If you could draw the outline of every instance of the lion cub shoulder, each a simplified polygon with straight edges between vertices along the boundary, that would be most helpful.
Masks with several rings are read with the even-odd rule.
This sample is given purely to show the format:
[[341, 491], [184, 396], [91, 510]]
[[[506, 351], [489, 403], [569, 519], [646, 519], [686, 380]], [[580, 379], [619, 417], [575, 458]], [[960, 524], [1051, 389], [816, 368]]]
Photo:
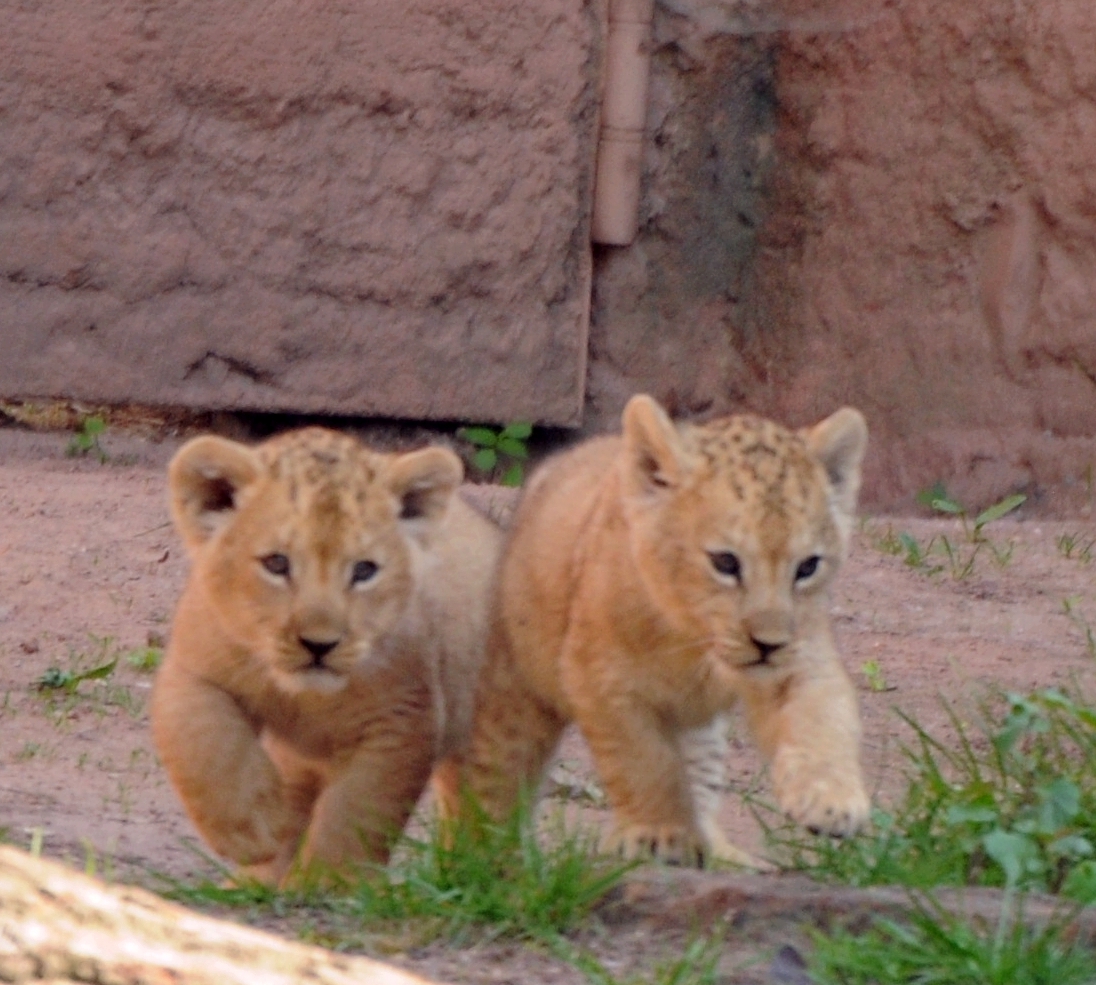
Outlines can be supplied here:
[[253, 448], [213, 436], [194, 439], [177, 452], [168, 472], [174, 521], [191, 555], [192, 569], [176, 613], [168, 652], [156, 680], [152, 708], [154, 738], [163, 763], [194, 824], [215, 851], [269, 882], [284, 881], [295, 861], [333, 867], [383, 859], [434, 769], [464, 741], [470, 726], [472, 692], [484, 649], [488, 599], [501, 537], [497, 528], [459, 498], [462, 464], [452, 452], [436, 447], [398, 455], [372, 451], [348, 436], [316, 427], [283, 434]]
[[814, 829], [850, 833], [869, 811], [859, 763], [859, 720], [855, 694], [839, 660], [830, 629], [828, 590], [847, 553], [867, 433], [862, 415], [848, 408], [799, 433], [757, 417], [734, 416], [699, 425], [674, 424], [651, 398], [640, 396], [628, 402], [620, 436], [592, 440], [550, 462], [533, 480], [519, 507], [500, 568], [497, 612], [464, 776], [492, 814], [508, 810], [523, 783], [533, 788], [566, 723], [575, 720], [585, 736], [614, 811], [617, 841], [628, 855], [648, 852], [681, 862], [721, 853], [742, 862], [748, 858], [723, 840], [714, 818], [726, 744], [720, 740], [723, 715], [740, 702], [760, 748], [770, 760], [778, 801], [793, 817]]

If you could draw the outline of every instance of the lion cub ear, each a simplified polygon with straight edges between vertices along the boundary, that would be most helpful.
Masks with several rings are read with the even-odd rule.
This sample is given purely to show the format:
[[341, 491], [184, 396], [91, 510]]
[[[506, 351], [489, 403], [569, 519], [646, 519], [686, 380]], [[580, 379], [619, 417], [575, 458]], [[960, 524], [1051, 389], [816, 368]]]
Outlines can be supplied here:
[[848, 516], [855, 512], [861, 477], [861, 466], [867, 445], [868, 431], [865, 419], [859, 411], [850, 407], [845, 407], [803, 432], [809, 448], [824, 466], [834, 492], [837, 505]]
[[413, 530], [435, 522], [443, 516], [453, 495], [463, 478], [463, 465], [455, 453], [442, 447], [430, 447], [397, 456], [389, 465], [386, 478], [388, 487], [399, 502], [399, 520], [411, 523]]
[[236, 442], [215, 436], [202, 436], [189, 441], [176, 453], [169, 466], [169, 485], [173, 520], [188, 549], [195, 549], [210, 539], [230, 521], [237, 508], [240, 491], [256, 479], [261, 470], [260, 460], [252, 449]]
[[630, 493], [647, 495], [678, 486], [686, 472], [685, 456], [676, 427], [661, 406], [650, 396], [639, 394], [629, 400], [623, 412], [622, 421], [625, 454], [624, 465], [624, 478]]

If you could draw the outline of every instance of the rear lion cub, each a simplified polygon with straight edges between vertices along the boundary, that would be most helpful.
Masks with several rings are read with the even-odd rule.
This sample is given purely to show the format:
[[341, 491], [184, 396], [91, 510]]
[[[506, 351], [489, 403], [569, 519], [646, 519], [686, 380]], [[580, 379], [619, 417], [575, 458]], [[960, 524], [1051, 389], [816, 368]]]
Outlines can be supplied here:
[[747, 865], [755, 860], [725, 841], [715, 821], [727, 743], [721, 732], [724, 714], [740, 702], [757, 743], [770, 762], [777, 801], [793, 818], [817, 831], [850, 834], [865, 821], [869, 808], [859, 761], [860, 729], [857, 701], [834, 644], [828, 610], [829, 588], [847, 553], [868, 432], [861, 413], [847, 408], [799, 433], [755, 417], [735, 416], [701, 425], [674, 425], [653, 399], [637, 395], [624, 410], [622, 436], [593, 439], [554, 459], [535, 475], [518, 509], [500, 567], [497, 604], [470, 745], [462, 765], [462, 780], [490, 815], [502, 816], [513, 807], [524, 784], [534, 790], [567, 722], [575, 721], [585, 736], [614, 812], [616, 845], [628, 856], [650, 854], [671, 861], [697, 863], [717, 855]]

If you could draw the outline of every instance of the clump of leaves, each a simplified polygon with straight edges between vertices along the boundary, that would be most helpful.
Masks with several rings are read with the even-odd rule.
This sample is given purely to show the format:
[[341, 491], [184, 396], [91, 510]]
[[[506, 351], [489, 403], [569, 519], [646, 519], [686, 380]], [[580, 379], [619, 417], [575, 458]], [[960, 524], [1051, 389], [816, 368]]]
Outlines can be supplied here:
[[107, 426], [105, 419], [98, 415], [90, 415], [82, 420], [80, 427], [71, 438], [65, 450], [65, 454], [70, 457], [85, 457], [89, 455], [94, 455], [103, 464], [109, 459], [99, 440], [100, 436], [105, 433]]
[[474, 467], [491, 481], [496, 481], [505, 486], [516, 487], [521, 485], [524, 480], [524, 464], [529, 456], [527, 442], [532, 433], [532, 425], [525, 422], [513, 422], [498, 430], [483, 426], [458, 428], [457, 436], [471, 444], [475, 449], [472, 459]]
[[55, 666], [49, 667], [34, 683], [35, 688], [40, 692], [59, 691], [74, 695], [83, 681], [106, 679], [112, 674], [117, 664], [117, 656], [107, 662], [87, 670], [65, 669]]
[[904, 797], [892, 809], [875, 809], [870, 832], [841, 842], [803, 835], [783, 822], [767, 830], [775, 853], [790, 865], [855, 885], [895, 883], [923, 889], [940, 884], [1006, 886], [1060, 893], [1079, 902], [1096, 902], [1096, 711], [1080, 699], [1050, 688], [1027, 696], [1011, 694], [985, 705], [976, 724], [966, 724], [951, 706], [946, 706], [954, 741], [947, 744], [907, 716], [901, 716], [914, 733], [914, 742], [904, 748], [909, 782]]

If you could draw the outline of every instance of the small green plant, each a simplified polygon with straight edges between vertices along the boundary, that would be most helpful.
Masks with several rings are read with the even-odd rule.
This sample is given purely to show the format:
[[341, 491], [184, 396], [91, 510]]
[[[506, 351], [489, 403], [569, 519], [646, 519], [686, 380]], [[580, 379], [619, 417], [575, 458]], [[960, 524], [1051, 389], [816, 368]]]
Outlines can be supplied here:
[[870, 690], [877, 693], [894, 690], [894, 687], [888, 683], [881, 666], [879, 662], [873, 659], [864, 662], [861, 667], [861, 671]]
[[1077, 533], [1064, 533], [1056, 538], [1056, 543], [1059, 553], [1067, 559], [1076, 560], [1083, 564], [1087, 565], [1091, 563], [1093, 559], [1092, 551], [1096, 543], [1096, 539], [1086, 538]]
[[524, 480], [524, 464], [529, 456], [527, 442], [532, 433], [532, 425], [524, 422], [514, 422], [498, 430], [482, 426], [458, 428], [457, 436], [468, 442], [476, 449], [473, 455], [473, 464], [479, 472], [505, 486], [516, 487], [521, 485]]
[[943, 565], [933, 564], [929, 559], [934, 550], [936, 541], [934, 537], [923, 546], [918, 540], [908, 533], [903, 532], [897, 537], [903, 553], [904, 551], [903, 561], [907, 566], [924, 574], [931, 575], [937, 574], [944, 570]]
[[1088, 652], [1091, 656], [1096, 657], [1096, 634], [1091, 625], [1081, 612], [1079, 608], [1080, 596], [1066, 596], [1062, 601], [1064, 613], [1077, 628], [1082, 632]]
[[139, 672], [144, 673], [150, 673], [158, 668], [163, 658], [163, 649], [159, 646], [148, 645], [134, 649], [125, 654], [124, 659], [127, 664]]
[[[1008, 496], [972, 517], [960, 503], [948, 495], [942, 484], [938, 483], [933, 487], [918, 494], [918, 501], [940, 514], [957, 517], [962, 528], [963, 540], [954, 542], [945, 535], [941, 536], [938, 550], [947, 560], [946, 568], [956, 580], [963, 580], [974, 572], [977, 557], [983, 549], [987, 550], [998, 567], [1004, 568], [1010, 563], [1015, 547], [1013, 542], [1002, 544], [989, 539], [985, 531], [988, 526], [1020, 507], [1028, 498], [1021, 493]], [[931, 542], [923, 553], [927, 555], [932, 546]], [[922, 565], [910, 564], [916, 568]]]
[[965, 723], [951, 706], [945, 706], [955, 741], [949, 746], [907, 716], [901, 716], [913, 732], [914, 742], [903, 749], [907, 762], [908, 785], [903, 798], [891, 809], [876, 808], [869, 833], [840, 843], [803, 835], [784, 823], [768, 830], [774, 853], [788, 864], [827, 878], [859, 885], [894, 883], [918, 888], [974, 884], [1056, 892], [1085, 903], [1096, 899], [1096, 711], [1077, 698], [1049, 688], [1027, 696], [1013, 694], [986, 705], [974, 725]]
[[1096, 979], [1096, 955], [1070, 932], [1068, 914], [1037, 927], [1025, 926], [1021, 909], [1008, 893], [995, 926], [987, 925], [950, 913], [929, 897], [916, 898], [916, 907], [908, 923], [882, 918], [864, 935], [840, 930], [828, 937], [816, 933], [809, 967], [812, 980], [820, 985], [908, 985], [915, 982], [936, 985], [1083, 985]]
[[895, 532], [892, 526], [888, 524], [885, 530], [881, 531], [873, 525], [866, 525], [864, 529], [873, 548], [885, 554], [892, 556], [898, 556], [904, 553], [904, 547], [900, 538]]
[[[119, 708], [136, 717], [143, 711], [144, 699], [125, 683], [114, 679], [119, 663], [126, 654], [115, 646], [112, 638], [91, 636], [94, 653], [71, 653], [67, 667], [52, 665], [33, 682], [34, 688], [45, 700], [50, 715], [60, 724], [80, 705], [103, 715], [108, 709]], [[95, 684], [85, 689], [84, 684]]]
[[26, 741], [15, 758], [21, 762], [29, 761], [43, 753], [43, 747], [40, 743], [31, 741]]
[[63, 669], [56, 666], [49, 667], [35, 682], [36, 689], [41, 692], [61, 691], [71, 695], [76, 693], [81, 682], [106, 679], [113, 673], [117, 664], [117, 656], [107, 662], [86, 670], [71, 669]]
[[71, 438], [65, 450], [66, 455], [70, 457], [85, 457], [93, 454], [101, 463], [105, 463], [109, 457], [99, 440], [100, 436], [106, 432], [107, 424], [103, 417], [98, 415], [90, 415], [83, 419], [79, 428]]

